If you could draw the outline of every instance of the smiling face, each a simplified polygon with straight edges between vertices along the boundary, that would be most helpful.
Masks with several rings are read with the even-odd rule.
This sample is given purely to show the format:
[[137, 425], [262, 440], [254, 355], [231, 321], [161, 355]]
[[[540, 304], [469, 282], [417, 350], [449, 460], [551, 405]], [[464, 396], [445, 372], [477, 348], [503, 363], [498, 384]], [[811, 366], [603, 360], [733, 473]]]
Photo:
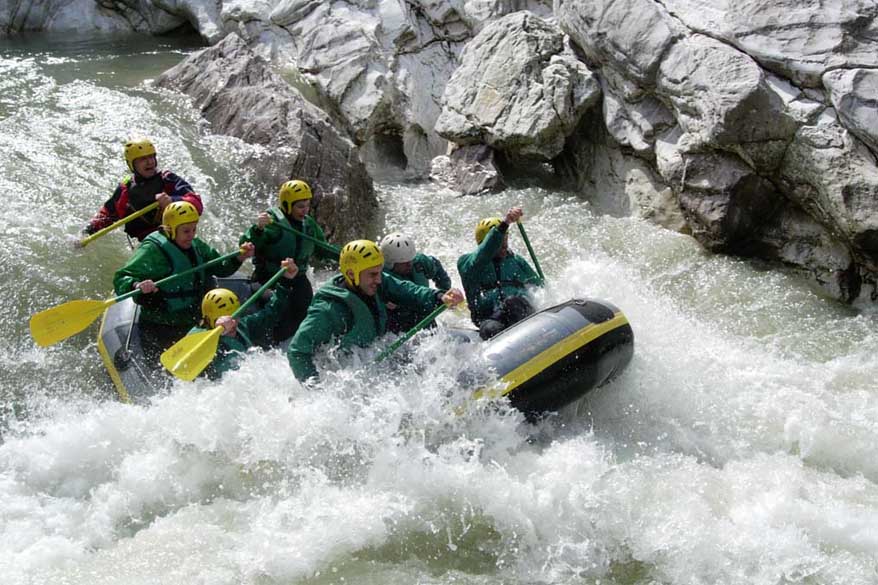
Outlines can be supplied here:
[[157, 160], [155, 154], [141, 157], [135, 159], [132, 164], [136, 173], [142, 177], [148, 179], [155, 175], [157, 171]]
[[303, 221], [304, 217], [310, 212], [311, 200], [309, 199], [295, 201], [292, 205], [291, 214], [292, 218], [298, 221]]
[[[382, 281], [382, 266], [375, 266], [361, 271], [359, 277], [359, 285], [356, 286], [360, 292], [370, 297], [375, 295]], [[354, 276], [350, 273], [350, 277]]]
[[197, 231], [197, 222], [192, 222], [177, 226], [174, 239], [175, 244], [180, 248], [185, 250], [191, 248], [194, 239]]

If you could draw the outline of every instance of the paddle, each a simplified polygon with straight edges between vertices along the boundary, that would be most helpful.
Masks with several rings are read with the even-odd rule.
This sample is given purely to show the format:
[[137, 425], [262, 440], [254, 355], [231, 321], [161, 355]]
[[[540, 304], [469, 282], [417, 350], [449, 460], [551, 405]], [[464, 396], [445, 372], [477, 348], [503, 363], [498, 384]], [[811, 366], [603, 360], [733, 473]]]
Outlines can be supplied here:
[[102, 229], [84, 238], [76, 243], [77, 247], [84, 247], [94, 240], [119, 227], [152, 211], [158, 207], [159, 203], [156, 201]]
[[522, 237], [528, 250], [537, 272], [542, 282], [545, 282], [545, 278], [538, 261], [534, 251], [528, 238], [524, 227], [522, 223], [518, 222], [517, 224]]
[[313, 242], [327, 251], [339, 255], [341, 250], [337, 247], [324, 241], [304, 233], [303, 232], [292, 227], [289, 227], [276, 222], [272, 222], [278, 227], [284, 230], [300, 236]]
[[[42, 347], [47, 347], [82, 331], [90, 325], [105, 310], [114, 304], [142, 293], [141, 289], [136, 289], [122, 295], [104, 301], [88, 300], [78, 300], [70, 301], [35, 314], [31, 318], [29, 323], [31, 335], [37, 344]], [[157, 287], [179, 278], [209, 267], [241, 254], [241, 249], [182, 272], [167, 277], [156, 282]]]
[[[194, 380], [215, 358], [218, 346], [224, 327], [220, 325], [210, 330], [189, 334], [177, 342], [170, 348], [161, 354], [160, 360], [163, 366], [172, 374], [178, 378], [188, 381]], [[248, 298], [230, 317], [234, 318], [242, 313], [261, 297], [263, 293], [277, 282], [283, 275], [287, 268], [282, 267], [259, 289]]]
[[409, 339], [419, 331], [428, 325], [434, 320], [444, 311], [449, 307], [445, 304], [442, 304], [431, 312], [428, 316], [423, 319], [404, 335], [383, 351], [375, 358], [375, 363], [379, 363], [385, 359]]

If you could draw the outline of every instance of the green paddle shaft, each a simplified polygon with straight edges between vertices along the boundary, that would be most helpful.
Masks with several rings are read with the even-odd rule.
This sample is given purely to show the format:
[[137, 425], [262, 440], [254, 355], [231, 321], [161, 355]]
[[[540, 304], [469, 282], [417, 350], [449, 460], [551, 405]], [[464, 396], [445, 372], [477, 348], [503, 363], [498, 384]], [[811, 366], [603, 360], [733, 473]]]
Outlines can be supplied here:
[[[223, 262], [242, 253], [240, 249], [238, 250], [217, 258], [200, 265], [176, 274], [174, 274], [155, 282], [155, 286], [159, 287], [172, 281]], [[110, 300], [113, 304], [142, 293], [141, 289], [135, 289]]]
[[340, 254], [341, 250], [337, 247], [324, 241], [304, 233], [303, 232], [292, 227], [285, 226], [275, 222], [276, 226], [286, 231], [293, 233], [311, 241], [325, 250], [336, 254]]
[[272, 287], [283, 275], [286, 270], [286, 267], [281, 267], [279, 270], [242, 304], [230, 317], [235, 318], [242, 313], [261, 297], [265, 291]]
[[428, 325], [433, 321], [444, 311], [449, 307], [445, 304], [442, 304], [431, 312], [430, 314], [417, 324], [402, 337], [396, 341], [390, 346], [378, 355], [374, 362], [379, 363], [385, 359], [409, 339], [419, 331]]
[[[65, 339], [84, 330], [108, 308], [114, 304], [126, 299], [142, 293], [141, 289], [135, 289], [125, 294], [106, 300], [99, 301], [93, 300], [75, 300], [64, 303], [39, 312], [31, 316], [29, 326], [33, 339], [43, 348]], [[155, 283], [159, 286], [198, 270], [202, 270], [210, 266], [226, 260], [241, 253], [239, 250], [180, 273], [165, 278]]]
[[156, 201], [139, 210], [92, 234], [82, 239], [79, 243], [80, 247], [85, 247], [86, 245], [121, 226], [154, 210], [158, 207], [159, 203]]
[[522, 223], [518, 222], [518, 227], [522, 237], [528, 250], [537, 272], [539, 276], [541, 281], [545, 282], [545, 278], [538, 261], [534, 251], [529, 240], [524, 227]]

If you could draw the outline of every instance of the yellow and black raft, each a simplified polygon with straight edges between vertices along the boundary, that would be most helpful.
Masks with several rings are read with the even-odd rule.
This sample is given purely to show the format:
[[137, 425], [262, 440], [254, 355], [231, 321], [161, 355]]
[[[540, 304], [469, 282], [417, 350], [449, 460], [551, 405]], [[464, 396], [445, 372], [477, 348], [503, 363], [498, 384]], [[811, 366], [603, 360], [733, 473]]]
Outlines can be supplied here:
[[476, 397], [507, 397], [513, 406], [530, 416], [557, 410], [581, 398], [588, 392], [609, 382], [625, 368], [633, 356], [634, 335], [626, 316], [615, 306], [605, 301], [593, 299], [573, 299], [537, 312], [484, 343], [482, 354], [499, 379], [496, 383], [476, 392]]

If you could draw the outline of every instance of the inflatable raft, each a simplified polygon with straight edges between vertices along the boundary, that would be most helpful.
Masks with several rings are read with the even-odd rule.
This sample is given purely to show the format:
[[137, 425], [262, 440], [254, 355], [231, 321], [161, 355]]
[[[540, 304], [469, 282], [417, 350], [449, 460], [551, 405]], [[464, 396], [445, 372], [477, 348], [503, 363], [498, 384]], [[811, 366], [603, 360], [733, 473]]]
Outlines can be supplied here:
[[[539, 311], [485, 342], [479, 340], [476, 332], [461, 333], [467, 340], [482, 344], [482, 356], [498, 379], [496, 383], [476, 391], [474, 396], [507, 397], [513, 405], [531, 417], [545, 412], [557, 410], [581, 398], [590, 391], [608, 382], [626, 367], [633, 354], [633, 331], [624, 314], [610, 303], [594, 299], [572, 299], [558, 305]], [[121, 400], [141, 404], [173, 381], [157, 364], [146, 363], [143, 355], [138, 324], [139, 306], [130, 299], [110, 306], [103, 315], [98, 340], [99, 352]], [[234, 290], [242, 300], [250, 295], [249, 281], [243, 278], [218, 279], [217, 285]]]
[[[144, 403], [159, 391], [172, 383], [173, 379], [158, 363], [148, 363], [143, 353], [138, 325], [139, 307], [131, 298], [109, 306], [103, 315], [98, 335], [98, 349], [104, 364], [121, 400], [125, 402]], [[217, 278], [215, 286], [233, 290], [242, 302], [251, 295], [249, 280], [245, 277], [233, 276], [228, 278]]]
[[588, 392], [609, 382], [627, 366], [633, 355], [635, 337], [626, 316], [615, 306], [607, 302], [594, 299], [572, 299], [563, 303], [540, 311], [509, 328], [484, 343], [482, 355], [499, 379], [496, 383], [475, 392], [476, 397], [507, 397], [512, 405], [531, 417], [550, 411], [556, 411], [581, 398]]

